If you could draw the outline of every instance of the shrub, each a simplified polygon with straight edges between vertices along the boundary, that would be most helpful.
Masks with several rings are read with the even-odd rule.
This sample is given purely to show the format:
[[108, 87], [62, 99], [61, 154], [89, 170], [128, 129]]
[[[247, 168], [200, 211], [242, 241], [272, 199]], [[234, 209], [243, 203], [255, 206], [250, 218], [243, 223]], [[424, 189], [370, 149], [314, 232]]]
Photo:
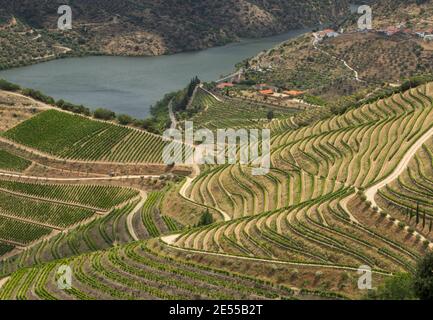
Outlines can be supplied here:
[[297, 279], [299, 275], [299, 270], [297, 269], [293, 269], [290, 273], [290, 280], [293, 281]]
[[433, 253], [430, 252], [420, 261], [417, 267], [417, 270], [415, 274], [414, 281], [414, 290], [417, 297], [422, 300], [433, 300], [433, 272], [432, 274], [433, 266]]
[[209, 225], [213, 223], [214, 221], [214, 220], [211, 213], [210, 214], [209, 209], [205, 210], [207, 211], [204, 211], [201, 217], [199, 223], [198, 221], [197, 227]]
[[37, 90], [25, 88], [22, 92], [23, 94], [41, 102], [52, 105], [55, 105], [55, 101], [52, 97], [48, 96]]
[[404, 229], [406, 225], [404, 224], [406, 223], [400, 222], [399, 221], [398, 226], [400, 229]]
[[122, 115], [118, 115], [117, 118], [118, 122], [122, 125], [127, 125], [133, 122], [134, 120], [131, 116], [124, 114], [120, 114]]
[[20, 86], [9, 82], [3, 79], [0, 79], [0, 89], [8, 91], [18, 91], [22, 88]]
[[116, 116], [114, 112], [110, 110], [102, 108], [99, 108], [95, 110], [93, 116], [97, 119], [107, 120], [111, 120], [115, 118], [115, 116]]
[[367, 299], [376, 300], [411, 300], [415, 299], [413, 280], [412, 275], [405, 273], [397, 273], [397, 274], [385, 280], [384, 284], [379, 287], [377, 291], [369, 291], [367, 295]]

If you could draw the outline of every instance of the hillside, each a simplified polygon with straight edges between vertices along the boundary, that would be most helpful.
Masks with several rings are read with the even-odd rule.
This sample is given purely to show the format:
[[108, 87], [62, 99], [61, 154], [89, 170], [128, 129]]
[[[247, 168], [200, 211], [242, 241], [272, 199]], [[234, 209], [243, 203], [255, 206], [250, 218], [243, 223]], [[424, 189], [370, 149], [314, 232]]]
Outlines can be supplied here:
[[259, 37], [276, 34], [293, 29], [314, 26], [321, 22], [329, 22], [342, 16], [347, 13], [348, 0], [334, 0], [326, 2], [315, 0], [301, 1], [286, 1], [278, 0], [266, 1], [234, 0], [218, 2], [208, 0], [204, 1], [182, 1], [176, 0], [164, 1], [142, 0], [89, 1], [81, 0], [72, 3], [73, 13], [73, 29], [67, 32], [57, 31], [57, 2], [53, 0], [38, 1], [22, 0], [12, 2], [3, 0], [0, 4], [0, 31], [2, 35], [0, 45], [1, 49], [0, 64], [4, 68], [31, 63], [64, 55], [79, 55], [93, 53], [120, 55], [158, 55], [207, 48], [235, 41], [242, 37]]
[[336, 38], [328, 38], [315, 45], [313, 34], [289, 41], [255, 57], [246, 62], [247, 68], [245, 79], [260, 83], [268, 83], [287, 90], [306, 90], [309, 94], [320, 97], [330, 102], [345, 96], [357, 95], [364, 96], [377, 89], [384, 89], [401, 84], [404, 80], [417, 75], [433, 73], [433, 45], [413, 35], [399, 34], [388, 36], [376, 32], [364, 33], [345, 33]]
[[386, 27], [403, 23], [408, 28], [414, 28], [417, 30], [433, 29], [433, 0], [378, 0], [373, 9], [375, 12], [375, 28], [379, 28]]
[[[348, 110], [342, 115], [328, 115], [309, 124], [301, 123], [308, 114], [322, 112], [316, 108], [293, 115], [282, 115], [269, 124], [258, 122], [272, 129], [272, 167], [268, 175], [252, 177], [250, 166], [233, 165], [201, 166], [200, 171], [181, 181], [174, 181], [150, 191], [151, 181], [140, 184], [147, 195], [138, 206], [133, 199], [91, 222], [58, 234], [34, 245], [0, 264], [3, 276], [11, 276], [0, 292], [1, 298], [46, 299], [68, 299], [205, 298], [239, 297], [276, 298], [285, 297], [308, 298], [314, 296], [359, 298], [364, 294], [356, 288], [358, 267], [365, 264], [372, 267], [374, 280], [380, 283], [396, 272], [413, 273], [416, 264], [432, 245], [432, 204], [429, 197], [433, 175], [431, 160], [433, 105], [433, 82], [408, 90], [402, 90], [386, 98]], [[31, 186], [27, 183], [9, 182], [0, 180], [0, 190], [33, 197], [52, 194], [52, 201], [68, 201], [72, 195], [65, 186], [45, 185]], [[213, 118], [224, 118], [230, 105], [235, 106], [236, 101], [226, 98], [221, 102], [203, 91], [196, 98], [207, 102], [208, 106], [201, 116], [203, 126], [209, 126], [205, 113], [213, 114]], [[76, 283], [71, 291], [60, 291], [56, 285], [56, 269], [65, 261], [73, 267]], [[214, 220], [210, 225], [197, 226], [201, 211], [210, 210]], [[107, 203], [101, 192], [101, 199], [91, 204], [108, 208], [114, 203]], [[136, 177], [124, 176], [117, 183], [132, 184]], [[36, 116], [16, 126], [13, 130], [26, 130], [23, 124], [30, 123]], [[255, 282], [253, 291], [244, 291], [243, 284]], [[120, 199], [127, 199], [127, 191], [118, 190]], [[235, 123], [239, 121], [234, 114], [225, 117]], [[9, 229], [10, 237], [20, 235], [15, 229]], [[106, 183], [116, 183], [111, 177], [101, 178]], [[229, 123], [215, 122], [210, 126], [221, 127]], [[221, 289], [213, 292], [204, 282]], [[81, 196], [81, 203], [90, 204], [88, 198]], [[177, 274], [168, 282], [167, 274]], [[218, 280], [223, 270], [225, 279]], [[140, 239], [149, 239], [144, 242], [135, 242]], [[233, 280], [239, 285], [231, 287]], [[219, 108], [220, 103], [228, 107]]]
[[[238, 71], [217, 82], [203, 83], [195, 77], [184, 90], [166, 95], [153, 110], [154, 119], [124, 121], [103, 108], [95, 111], [46, 96], [40, 92], [0, 80], [0, 274], [0, 300], [266, 300], [425, 299], [433, 291], [431, 267], [433, 263], [433, 43], [418, 32], [432, 26], [432, 0], [371, 0], [377, 20], [373, 31], [356, 30], [353, 19], [338, 19], [332, 30], [317, 30], [288, 41], [237, 64]], [[4, 68], [62, 56], [94, 53], [140, 55], [155, 55], [209, 47], [247, 36], [261, 36], [343, 17], [345, 1], [228, 0], [220, 2], [127, 0], [105, 1], [74, 0], [77, 27], [65, 34], [50, 28], [56, 19], [53, 0], [34, 2], [22, 0], [0, 6], [2, 53], [0, 62]], [[196, 160], [216, 156], [217, 163], [164, 163], [163, 150], [172, 140], [148, 128], [176, 128], [183, 137], [175, 142], [176, 157], [211, 146], [215, 149], [194, 154]], [[269, 129], [269, 162], [262, 174], [257, 175], [257, 156], [267, 151], [264, 129]], [[71, 281], [65, 289], [60, 284], [63, 269], [71, 268]], [[361, 285], [363, 270], [371, 271], [371, 287]], [[192, 143], [184, 119], [193, 122], [195, 136]], [[248, 132], [249, 152], [241, 148], [244, 132]], [[228, 140], [221, 143], [221, 129], [227, 129]]]

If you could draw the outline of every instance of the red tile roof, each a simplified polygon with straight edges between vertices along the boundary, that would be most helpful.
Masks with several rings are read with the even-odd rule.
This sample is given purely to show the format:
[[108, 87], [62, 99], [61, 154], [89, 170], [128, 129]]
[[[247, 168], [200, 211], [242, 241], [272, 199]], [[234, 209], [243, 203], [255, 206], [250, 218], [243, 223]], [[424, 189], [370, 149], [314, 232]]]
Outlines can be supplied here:
[[265, 90], [261, 90], [260, 93], [266, 95], [271, 95], [275, 92], [273, 90], [269, 89]]
[[227, 87], [232, 87], [234, 86], [233, 83], [221, 83], [217, 85], [218, 90], [219, 89], [223, 89]]

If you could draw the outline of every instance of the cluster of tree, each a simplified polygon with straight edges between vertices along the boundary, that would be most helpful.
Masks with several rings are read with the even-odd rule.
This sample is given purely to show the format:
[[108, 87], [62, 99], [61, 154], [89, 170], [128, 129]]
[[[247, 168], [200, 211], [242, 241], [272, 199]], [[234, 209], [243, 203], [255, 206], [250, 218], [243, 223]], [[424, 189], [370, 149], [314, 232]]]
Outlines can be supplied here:
[[167, 94], [150, 109], [151, 117], [142, 121], [142, 126], [148, 131], [161, 134], [166, 129], [170, 126], [171, 121], [169, 115], [169, 106], [171, 102], [173, 109], [177, 114], [177, 117], [180, 119], [192, 117], [198, 111], [194, 110], [187, 110], [187, 107], [193, 95], [195, 89], [200, 83], [199, 77], [194, 77], [190, 82], [187, 87], [181, 90]]
[[178, 100], [174, 106], [176, 111], [185, 111], [193, 95], [196, 88], [200, 83], [200, 81], [198, 77], [197, 76], [192, 79], [184, 92], [182, 97]]
[[115, 112], [112, 111], [104, 108], [99, 108], [94, 111], [93, 116], [97, 119], [107, 120], [108, 121], [113, 120], [117, 117], [116, 116]]
[[202, 214], [199, 221], [196, 226], [197, 227], [206, 226], [211, 224], [215, 222], [214, 221], [212, 214], [209, 211], [209, 209], [206, 209]]
[[366, 297], [367, 299], [380, 300], [412, 300], [416, 299], [425, 300], [433, 300], [433, 253], [429, 252], [418, 264], [414, 275], [403, 273], [396, 274], [388, 279], [376, 290], [369, 291]]
[[[424, 229], [426, 225], [426, 214], [425, 210], [421, 210], [421, 209], [418, 203], [416, 204], [416, 208], [415, 210], [409, 207], [406, 208], [406, 215], [409, 219], [410, 222], [414, 216], [416, 225], [417, 227], [420, 223], [422, 218], [422, 228]], [[429, 218], [429, 232], [431, 232], [433, 227], [433, 220]]]
[[41, 92], [37, 90], [27, 88], [22, 90], [22, 94], [30, 97], [34, 99], [50, 105], [55, 105], [55, 101], [54, 98], [50, 97], [51, 96], [46, 95]]
[[351, 96], [347, 97], [338, 104], [331, 105], [331, 109], [334, 114], [341, 114], [345, 113], [348, 109], [353, 108], [357, 108], [367, 104], [375, 103], [376, 101], [384, 99], [390, 97], [395, 94], [404, 92], [410, 89], [421, 85], [433, 81], [433, 75], [427, 74], [429, 75], [420, 75], [412, 77], [404, 81], [400, 87], [391, 88], [391, 87], [384, 88], [372, 95], [367, 98], [364, 98], [365, 94], [364, 92], [360, 92]]
[[83, 114], [87, 116], [91, 116], [91, 112], [89, 108], [85, 107], [82, 105], [76, 105], [65, 101], [61, 99], [55, 103], [57, 107], [62, 108], [60, 109], [65, 110], [79, 114]]
[[15, 92], [21, 90], [21, 88], [20, 86], [7, 81], [3, 79], [0, 79], [0, 89], [2, 90], [11, 91]]

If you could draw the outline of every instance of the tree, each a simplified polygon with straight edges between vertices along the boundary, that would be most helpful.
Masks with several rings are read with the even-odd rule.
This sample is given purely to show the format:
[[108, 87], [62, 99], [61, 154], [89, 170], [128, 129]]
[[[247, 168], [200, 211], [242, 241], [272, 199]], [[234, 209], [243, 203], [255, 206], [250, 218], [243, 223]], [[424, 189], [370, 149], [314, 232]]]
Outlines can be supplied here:
[[18, 91], [22, 88], [20, 86], [9, 82], [3, 79], [0, 79], [0, 89], [8, 91]]
[[414, 279], [414, 290], [415, 294], [419, 299], [424, 300], [433, 300], [433, 253], [429, 252], [418, 264]]
[[416, 211], [416, 225], [420, 224], [419, 223], [419, 205], [417, 202]]
[[94, 117], [98, 119], [107, 120], [111, 120], [115, 118], [116, 116], [114, 112], [110, 110], [102, 108], [99, 108], [94, 111]]
[[427, 212], [423, 211], [423, 230], [425, 228], [426, 220], [426, 213]]
[[274, 114], [273, 110], [270, 110], [267, 114], [267, 118], [270, 122], [274, 117]]
[[369, 292], [367, 298], [377, 300], [414, 300], [416, 297], [414, 292], [413, 279], [411, 275], [407, 273], [399, 273], [385, 280], [384, 284], [380, 286], [376, 292], [372, 291]]
[[213, 223], [214, 221], [212, 215], [209, 211], [209, 209], [206, 209], [206, 211], [204, 211], [200, 219], [200, 220], [197, 225], [198, 227], [203, 226], [209, 225]]
[[124, 114], [122, 114], [117, 116], [117, 121], [118, 119], [119, 124], [123, 125], [127, 125], [133, 122], [134, 120], [131, 116]]

